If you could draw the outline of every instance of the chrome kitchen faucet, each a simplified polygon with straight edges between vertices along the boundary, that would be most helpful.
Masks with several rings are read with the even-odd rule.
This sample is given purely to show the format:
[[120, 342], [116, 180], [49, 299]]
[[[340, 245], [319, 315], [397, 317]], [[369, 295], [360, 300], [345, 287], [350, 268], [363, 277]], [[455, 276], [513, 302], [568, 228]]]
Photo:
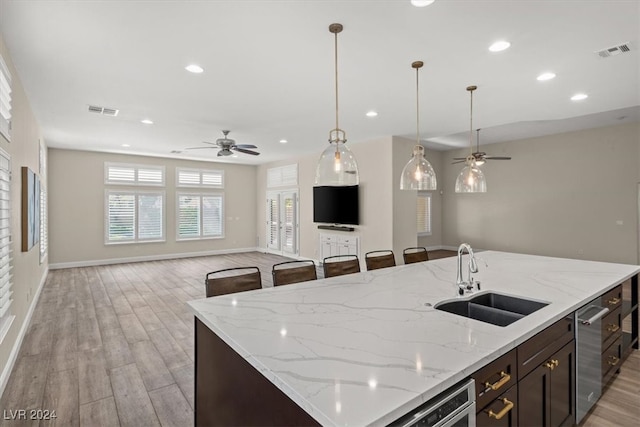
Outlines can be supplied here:
[[[456, 284], [458, 287], [458, 291], [459, 295], [463, 295], [465, 292], [473, 292], [475, 286], [480, 291], [480, 282], [473, 280], [470, 273], [476, 273], [479, 271], [473, 251], [470, 245], [466, 243], [462, 243], [459, 247], [457, 253], [457, 259], [458, 263]], [[462, 275], [462, 255], [465, 249], [469, 255], [468, 273], [467, 280], [463, 282]]]

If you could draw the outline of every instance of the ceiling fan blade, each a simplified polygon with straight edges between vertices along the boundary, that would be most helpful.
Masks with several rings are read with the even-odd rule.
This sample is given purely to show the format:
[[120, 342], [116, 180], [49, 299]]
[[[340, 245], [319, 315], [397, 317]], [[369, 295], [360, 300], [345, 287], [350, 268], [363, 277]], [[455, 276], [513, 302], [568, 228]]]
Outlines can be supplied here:
[[186, 150], [199, 149], [209, 149], [216, 148], [218, 147], [213, 147], [205, 146], [203, 147], [193, 147], [185, 148]]
[[215, 146], [217, 146], [217, 143], [210, 142], [206, 141], [202, 141], [203, 143], [208, 144]]
[[487, 156], [483, 157], [488, 160], [511, 160], [511, 157]]
[[235, 147], [239, 148], [252, 149], [256, 149], [257, 147], [257, 146], [250, 144], [236, 144]]
[[237, 146], [232, 148], [235, 149], [233, 150], [247, 154], [254, 155], [259, 155], [260, 153], [253, 151], [241, 148], [237, 148]]
[[453, 158], [453, 160], [466, 160], [466, 156], [465, 158]]
[[461, 159], [463, 160], [457, 160], [459, 161], [452, 162], [452, 164], [456, 164], [463, 163], [467, 160], [465, 159]]

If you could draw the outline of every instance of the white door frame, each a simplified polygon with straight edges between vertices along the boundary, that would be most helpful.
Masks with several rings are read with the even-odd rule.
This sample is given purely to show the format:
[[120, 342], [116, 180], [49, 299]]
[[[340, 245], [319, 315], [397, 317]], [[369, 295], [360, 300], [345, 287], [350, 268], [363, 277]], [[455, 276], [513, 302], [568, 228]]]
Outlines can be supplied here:
[[[296, 258], [299, 254], [299, 192], [298, 188], [288, 188], [290, 189], [267, 190], [266, 195], [266, 251], [271, 253]], [[293, 197], [293, 216], [288, 224], [286, 220], [286, 201], [291, 199]], [[287, 226], [293, 233], [293, 240], [292, 244], [288, 246], [284, 244], [286, 238]], [[277, 230], [276, 235], [272, 236], [275, 227]], [[277, 215], [277, 219], [272, 218], [272, 214]], [[275, 206], [271, 205], [275, 202]]]

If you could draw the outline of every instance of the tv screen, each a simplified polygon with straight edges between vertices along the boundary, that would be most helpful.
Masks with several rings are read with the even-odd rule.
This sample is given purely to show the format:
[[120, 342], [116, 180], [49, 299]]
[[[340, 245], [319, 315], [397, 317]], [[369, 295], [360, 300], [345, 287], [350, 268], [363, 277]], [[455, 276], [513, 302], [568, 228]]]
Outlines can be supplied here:
[[354, 186], [318, 186], [313, 189], [314, 222], [319, 223], [359, 225], [359, 208], [358, 185]]

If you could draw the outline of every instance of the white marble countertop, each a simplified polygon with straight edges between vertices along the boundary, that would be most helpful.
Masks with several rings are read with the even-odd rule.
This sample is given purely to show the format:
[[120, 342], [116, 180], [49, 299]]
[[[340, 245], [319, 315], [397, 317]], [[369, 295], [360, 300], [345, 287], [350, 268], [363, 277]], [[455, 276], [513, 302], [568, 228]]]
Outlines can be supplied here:
[[542, 301], [549, 305], [506, 327], [496, 326], [434, 309], [433, 305], [447, 299], [456, 299], [456, 258], [448, 258], [297, 284], [188, 302], [197, 317], [266, 377], [321, 424], [344, 426], [382, 425], [394, 420], [433, 397], [563, 317], [640, 271], [640, 266], [583, 261], [487, 251], [476, 255], [488, 263], [479, 262], [480, 272], [473, 276], [482, 282], [482, 292], [490, 291]]

